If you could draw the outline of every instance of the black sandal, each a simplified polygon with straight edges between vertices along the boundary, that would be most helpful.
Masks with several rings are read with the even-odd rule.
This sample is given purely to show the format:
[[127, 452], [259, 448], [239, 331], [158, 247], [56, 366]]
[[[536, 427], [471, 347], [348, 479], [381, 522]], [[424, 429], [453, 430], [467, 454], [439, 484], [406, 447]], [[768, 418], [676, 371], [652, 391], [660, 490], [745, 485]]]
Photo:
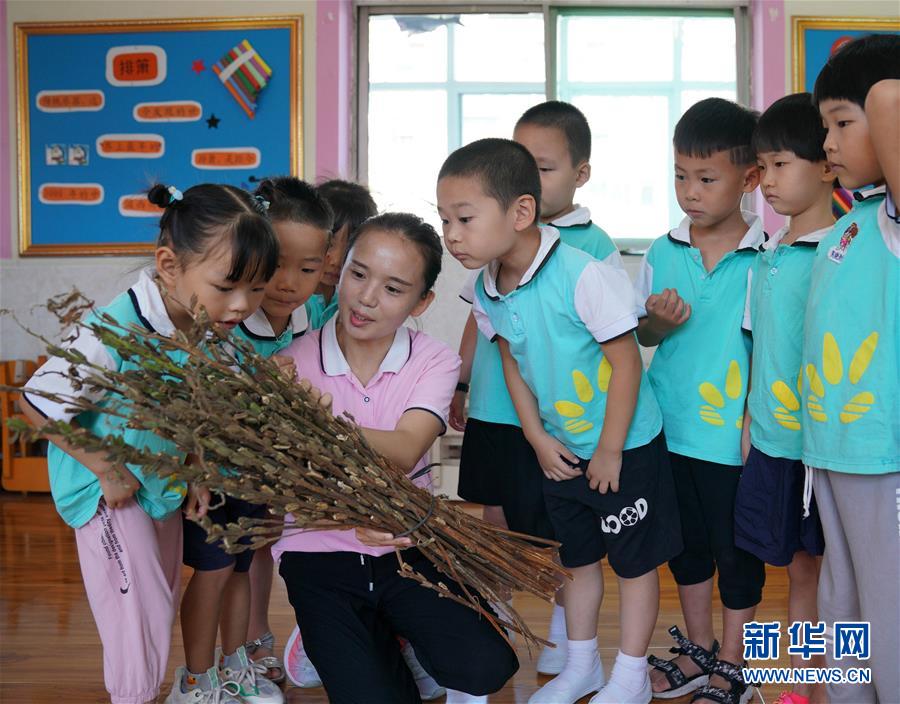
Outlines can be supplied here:
[[719, 650], [719, 642], [715, 640], [711, 650], [707, 650], [686, 638], [681, 632], [677, 626], [672, 626], [668, 631], [678, 645], [669, 649], [675, 655], [686, 655], [700, 668], [700, 672], [689, 678], [673, 660], [664, 660], [654, 655], [648, 655], [648, 662], [652, 669], [658, 670], [664, 673], [671, 688], [664, 691], [651, 693], [654, 699], [674, 699], [685, 695], [707, 684], [710, 673], [716, 662], [716, 656]]
[[728, 681], [729, 690], [707, 684], [698, 689], [691, 700], [692, 703], [705, 699], [721, 704], [747, 704], [753, 696], [753, 686], [747, 683], [744, 679], [741, 666], [722, 660], [716, 660], [709, 675], [717, 675]]

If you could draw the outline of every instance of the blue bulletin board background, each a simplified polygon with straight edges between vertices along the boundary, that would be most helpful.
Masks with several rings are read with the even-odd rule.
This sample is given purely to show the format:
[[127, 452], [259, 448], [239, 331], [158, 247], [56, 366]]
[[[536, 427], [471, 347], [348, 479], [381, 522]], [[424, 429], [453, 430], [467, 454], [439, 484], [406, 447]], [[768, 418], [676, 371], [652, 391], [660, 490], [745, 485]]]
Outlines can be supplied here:
[[[900, 22], [895, 18], [863, 18], [793, 17], [793, 79], [792, 83], [794, 92], [813, 92], [817, 76], [832, 54], [848, 41], [871, 33], [900, 33]], [[832, 209], [835, 217], [840, 218], [851, 209], [853, 202], [852, 193], [836, 186], [832, 201]]]
[[794, 21], [794, 77], [793, 86], [795, 91], [813, 92], [816, 77], [833, 52], [847, 40], [874, 33], [900, 33], [900, 23], [895, 19], [841, 18], [814, 18], [796, 17]]
[[[158, 234], [157, 217], [124, 215], [119, 210], [119, 197], [140, 194], [158, 181], [184, 190], [196, 183], [217, 181], [254, 189], [254, 179], [273, 174], [300, 174], [300, 65], [301, 17], [284, 17], [201, 21], [167, 20], [143, 24], [121, 23], [96, 29], [88, 25], [17, 25], [19, 71], [18, 102], [21, 253], [26, 254], [130, 254], [148, 250]], [[245, 39], [272, 70], [271, 78], [259, 94], [256, 113], [252, 120], [212, 69], [215, 63]], [[166, 55], [165, 78], [157, 85], [114, 85], [107, 77], [107, 53], [112, 47], [159, 46]], [[164, 153], [156, 158], [100, 156], [97, 139], [102, 135], [158, 135], [164, 139]], [[201, 169], [192, 164], [192, 149], [251, 147], [260, 150], [259, 166], [244, 168]], [[101, 90], [105, 98], [102, 108], [96, 111], [50, 112], [37, 108], [40, 91]], [[194, 101], [201, 105], [199, 120], [177, 122], [141, 122], [134, 117], [134, 108], [139, 102]], [[42, 203], [38, 193], [42, 184], [92, 183], [103, 186], [103, 200], [95, 204]], [[68, 156], [76, 145], [87, 154], [85, 165], [70, 164]], [[59, 145], [67, 156], [65, 164], [53, 164], [49, 154], [58, 152], [52, 145]]]

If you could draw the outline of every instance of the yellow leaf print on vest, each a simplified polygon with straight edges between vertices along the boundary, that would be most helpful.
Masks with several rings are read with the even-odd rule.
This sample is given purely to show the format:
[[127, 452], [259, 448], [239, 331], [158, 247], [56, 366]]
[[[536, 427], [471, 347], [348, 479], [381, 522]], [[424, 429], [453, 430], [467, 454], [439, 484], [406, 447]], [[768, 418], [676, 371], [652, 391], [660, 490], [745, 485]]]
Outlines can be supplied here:
[[[811, 418], [818, 422], [828, 422], [828, 416], [822, 404], [826, 394], [826, 387], [822, 379], [831, 386], [837, 386], [843, 381], [845, 369], [842, 354], [835, 338], [830, 332], [826, 332], [823, 338], [822, 374], [812, 363], [807, 364], [805, 370], [810, 392], [807, 398], [807, 409]], [[862, 379], [870, 363], [878, 344], [879, 334], [873, 331], [860, 344], [852, 356], [847, 372], [847, 379], [854, 386]], [[847, 424], [853, 423], [867, 413], [875, 402], [875, 395], [869, 391], [861, 391], [856, 393], [843, 405], [838, 417], [841, 423]]]
[[802, 428], [799, 418], [795, 414], [800, 408], [800, 396], [802, 396], [802, 373], [797, 376], [797, 395], [784, 381], [778, 380], [772, 384], [770, 389], [773, 396], [780, 405], [775, 408], [773, 415], [778, 423], [786, 429], [798, 431]]
[[[573, 370], [571, 374], [576, 395], [581, 404], [565, 400], [559, 400], [554, 405], [557, 412], [562, 416], [567, 419], [564, 423], [564, 429], [574, 435], [589, 431], [594, 427], [594, 423], [583, 418], [585, 411], [583, 404], [588, 404], [595, 399], [595, 391], [588, 377], [579, 370]], [[603, 357], [597, 370], [597, 387], [600, 393], [607, 393], [612, 370], [608, 361]]]
[[[736, 360], [731, 360], [728, 369], [725, 380], [725, 392], [724, 396], [716, 385], [708, 381], [702, 382], [699, 386], [698, 390], [701, 397], [706, 403], [700, 406], [699, 416], [702, 421], [715, 426], [724, 426], [726, 422], [722, 415], [721, 410], [725, 409], [727, 403], [726, 398], [733, 400], [742, 398], [744, 387], [740, 366]], [[736, 410], [737, 416], [735, 422], [736, 428], [741, 428], [743, 423], [743, 408], [741, 404]]]

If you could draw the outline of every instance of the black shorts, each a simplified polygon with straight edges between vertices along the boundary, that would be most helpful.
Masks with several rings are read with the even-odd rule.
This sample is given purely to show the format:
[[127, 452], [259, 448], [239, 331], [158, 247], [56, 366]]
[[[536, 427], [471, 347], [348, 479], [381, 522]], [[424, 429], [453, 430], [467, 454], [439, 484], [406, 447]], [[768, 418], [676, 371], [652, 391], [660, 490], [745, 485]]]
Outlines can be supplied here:
[[712, 578], [718, 571], [718, 584], [721, 602], [727, 609], [740, 610], [755, 606], [760, 602], [765, 581], [765, 565], [759, 558], [735, 545], [734, 529], [735, 519], [735, 499], [742, 470], [741, 466], [724, 465], [696, 458], [670, 453], [670, 461], [677, 494], [682, 525], [683, 551], [668, 563], [678, 586], [687, 586], [701, 583]]
[[466, 424], [461, 453], [458, 495], [467, 501], [503, 508], [509, 529], [541, 538], [554, 539], [554, 533], [545, 505], [543, 489], [543, 473], [534, 451], [518, 426], [486, 422], [470, 418]]
[[803, 490], [806, 470], [799, 460], [771, 457], [752, 446], [738, 486], [735, 502], [735, 544], [771, 565], [784, 566], [790, 564], [795, 553], [802, 550], [813, 556], [824, 555], [824, 537], [814, 495], [811, 499], [808, 518], [803, 517]]
[[[249, 571], [253, 556], [253, 550], [248, 550], [234, 554], [226, 553], [220, 541], [213, 543], [206, 543], [207, 532], [195, 522], [184, 516], [183, 523], [183, 563], [199, 571], [213, 571], [233, 565], [235, 572], [242, 573]], [[209, 511], [208, 516], [217, 526], [235, 522], [241, 517], [261, 518], [268, 515], [266, 506], [226, 496], [223, 505]], [[240, 540], [241, 543], [248, 544], [251, 540], [247, 537]], [[219, 499], [214, 495], [213, 504], [218, 503]]]
[[[656, 568], [682, 551], [680, 524], [677, 503], [664, 437], [662, 433], [646, 445], [623, 452], [618, 493], [591, 490], [586, 474], [563, 482], [544, 478], [543, 485], [548, 512], [561, 545], [560, 551], [561, 561], [565, 567], [579, 567], [594, 563], [608, 555], [609, 564], [619, 577], [636, 578]], [[582, 460], [578, 466], [583, 472], [587, 470], [588, 460]]]

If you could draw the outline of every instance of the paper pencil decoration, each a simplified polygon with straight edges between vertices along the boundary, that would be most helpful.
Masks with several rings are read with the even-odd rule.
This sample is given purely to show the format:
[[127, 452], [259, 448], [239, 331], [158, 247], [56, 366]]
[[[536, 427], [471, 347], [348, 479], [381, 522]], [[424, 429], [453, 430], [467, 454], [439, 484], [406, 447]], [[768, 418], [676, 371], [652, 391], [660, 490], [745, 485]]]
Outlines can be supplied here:
[[832, 207], [833, 216], [838, 220], [845, 215], [851, 210], [854, 200], [852, 194], [848, 191], [840, 187], [836, 187], [833, 192]]
[[271, 78], [273, 72], [248, 41], [244, 40], [232, 49], [213, 66], [213, 70], [238, 103], [251, 119], [255, 117], [258, 96]]

